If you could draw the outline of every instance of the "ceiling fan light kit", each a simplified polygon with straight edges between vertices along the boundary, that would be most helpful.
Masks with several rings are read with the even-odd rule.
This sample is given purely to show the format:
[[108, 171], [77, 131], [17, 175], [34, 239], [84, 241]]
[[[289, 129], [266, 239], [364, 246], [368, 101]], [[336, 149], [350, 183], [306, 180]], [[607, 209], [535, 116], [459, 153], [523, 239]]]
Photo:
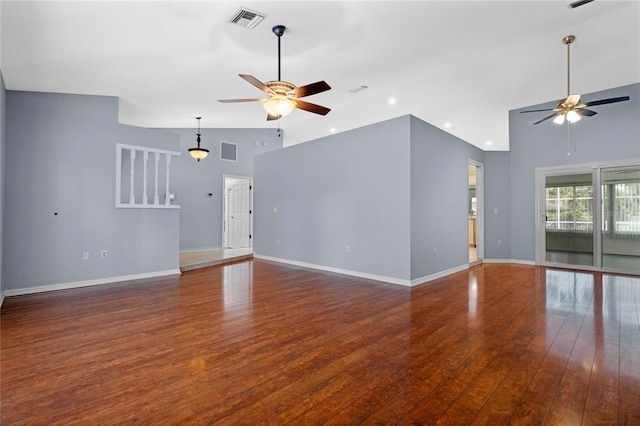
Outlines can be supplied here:
[[273, 116], [282, 117], [287, 115], [293, 111], [296, 107], [295, 101], [286, 97], [282, 95], [275, 95], [261, 101], [262, 105], [269, 115]]
[[560, 125], [567, 121], [572, 124], [576, 123], [577, 121], [581, 120], [582, 116], [592, 116], [598, 113], [585, 108], [587, 107], [615, 103], [630, 100], [629, 96], [605, 99], [583, 103], [580, 102], [580, 95], [572, 95], [570, 89], [570, 46], [577, 38], [573, 35], [569, 35], [562, 38], [562, 43], [567, 46], [567, 98], [559, 101], [555, 109], [542, 109], [521, 111], [521, 113], [539, 112], [546, 111], [553, 111], [553, 113], [533, 123], [535, 125], [543, 122], [549, 119], [553, 118], [553, 122]]
[[239, 76], [270, 96], [268, 98], [228, 99], [218, 100], [222, 103], [253, 102], [260, 101], [263, 107], [267, 112], [267, 120], [276, 120], [287, 115], [297, 108], [320, 115], [326, 115], [330, 110], [329, 108], [300, 100], [301, 98], [323, 92], [332, 89], [325, 81], [320, 81], [304, 86], [298, 87], [288, 82], [281, 80], [281, 37], [285, 33], [286, 27], [282, 25], [277, 25], [272, 28], [272, 32], [278, 37], [278, 80], [268, 82], [264, 83], [252, 76], [247, 74], [239, 74]]

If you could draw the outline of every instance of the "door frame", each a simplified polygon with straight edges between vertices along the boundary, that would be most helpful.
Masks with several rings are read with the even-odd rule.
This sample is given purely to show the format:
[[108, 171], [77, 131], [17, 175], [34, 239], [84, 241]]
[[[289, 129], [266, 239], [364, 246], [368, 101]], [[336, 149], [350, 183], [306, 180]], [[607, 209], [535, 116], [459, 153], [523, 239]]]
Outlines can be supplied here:
[[[484, 258], [484, 198], [484, 164], [476, 160], [468, 159], [467, 164], [467, 197], [469, 185], [468, 182], [469, 175], [468, 168], [469, 165], [476, 167], [476, 246], [476, 253], [479, 260], [472, 263], [474, 264], [483, 262]], [[467, 249], [467, 259], [468, 257], [468, 240], [466, 245]]]
[[248, 180], [250, 185], [249, 196], [249, 248], [253, 248], [253, 177], [225, 174], [223, 174], [222, 179], [223, 206], [222, 207], [222, 248], [229, 248], [229, 234], [227, 225], [228, 221], [227, 218], [228, 214], [228, 182], [232, 180]]
[[[602, 237], [601, 233], [602, 227], [602, 197], [601, 176], [602, 170], [615, 168], [636, 167], [640, 164], [640, 158], [608, 161], [535, 168], [535, 265], [561, 267], [591, 271], [629, 273], [629, 271], [602, 267]], [[592, 173], [594, 189], [593, 194], [593, 266], [585, 265], [559, 264], [546, 261], [546, 182], [546, 176], [580, 173]]]

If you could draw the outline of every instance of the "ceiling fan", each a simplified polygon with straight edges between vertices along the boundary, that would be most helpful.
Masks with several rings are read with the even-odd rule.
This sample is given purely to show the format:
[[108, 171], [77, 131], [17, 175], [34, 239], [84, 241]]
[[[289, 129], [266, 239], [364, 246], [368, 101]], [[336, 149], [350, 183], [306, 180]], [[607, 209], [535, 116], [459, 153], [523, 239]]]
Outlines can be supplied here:
[[320, 81], [300, 87], [297, 87], [291, 83], [281, 80], [281, 73], [280, 40], [286, 29], [284, 25], [277, 25], [272, 28], [272, 32], [278, 37], [278, 80], [263, 83], [251, 75], [243, 74], [239, 74], [239, 76], [270, 96], [266, 98], [232, 99], [218, 100], [222, 103], [247, 102], [255, 102], [260, 101], [267, 112], [267, 120], [276, 120], [288, 114], [296, 108], [321, 115], [325, 115], [331, 110], [323, 106], [303, 101], [300, 98], [320, 93], [332, 88], [324, 81]]
[[570, 46], [575, 40], [575, 36], [569, 35], [562, 39], [563, 44], [567, 45], [567, 98], [558, 101], [556, 108], [541, 109], [533, 110], [521, 111], [521, 113], [539, 112], [546, 111], [553, 111], [553, 113], [532, 124], [536, 125], [549, 119], [554, 118], [554, 123], [559, 124], [563, 124], [565, 119], [571, 123], [574, 123], [580, 120], [582, 116], [592, 116], [597, 114], [597, 112], [587, 109], [589, 107], [626, 101], [631, 99], [627, 96], [597, 100], [584, 103], [580, 103], [580, 95], [572, 95], [570, 89]]

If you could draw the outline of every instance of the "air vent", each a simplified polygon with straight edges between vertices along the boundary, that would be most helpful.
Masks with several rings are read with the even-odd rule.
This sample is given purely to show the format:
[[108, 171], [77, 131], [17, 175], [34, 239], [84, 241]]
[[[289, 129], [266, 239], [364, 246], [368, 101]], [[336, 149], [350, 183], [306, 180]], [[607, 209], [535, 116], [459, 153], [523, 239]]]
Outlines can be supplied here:
[[266, 14], [244, 8], [240, 8], [227, 22], [238, 25], [247, 28], [252, 29], [256, 27], [267, 15]]
[[237, 161], [237, 144], [221, 141], [220, 157], [222, 160], [233, 161]]
[[573, 2], [568, 5], [569, 8], [572, 9], [582, 6], [595, 0], [579, 0], [574, 2]]
[[369, 87], [365, 85], [361, 85], [349, 90], [350, 93], [357, 93], [361, 91], [365, 90]]

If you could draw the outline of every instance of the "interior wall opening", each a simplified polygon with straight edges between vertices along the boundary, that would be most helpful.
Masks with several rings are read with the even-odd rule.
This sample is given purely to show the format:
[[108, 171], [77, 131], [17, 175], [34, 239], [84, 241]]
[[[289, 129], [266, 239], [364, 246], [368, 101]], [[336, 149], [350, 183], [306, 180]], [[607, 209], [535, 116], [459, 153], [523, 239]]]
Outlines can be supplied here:
[[481, 164], [469, 161], [468, 166], [468, 200], [467, 204], [468, 214], [468, 251], [469, 263], [472, 265], [481, 263], [483, 254], [482, 245], [482, 207], [483, 203], [482, 198], [482, 171]]

